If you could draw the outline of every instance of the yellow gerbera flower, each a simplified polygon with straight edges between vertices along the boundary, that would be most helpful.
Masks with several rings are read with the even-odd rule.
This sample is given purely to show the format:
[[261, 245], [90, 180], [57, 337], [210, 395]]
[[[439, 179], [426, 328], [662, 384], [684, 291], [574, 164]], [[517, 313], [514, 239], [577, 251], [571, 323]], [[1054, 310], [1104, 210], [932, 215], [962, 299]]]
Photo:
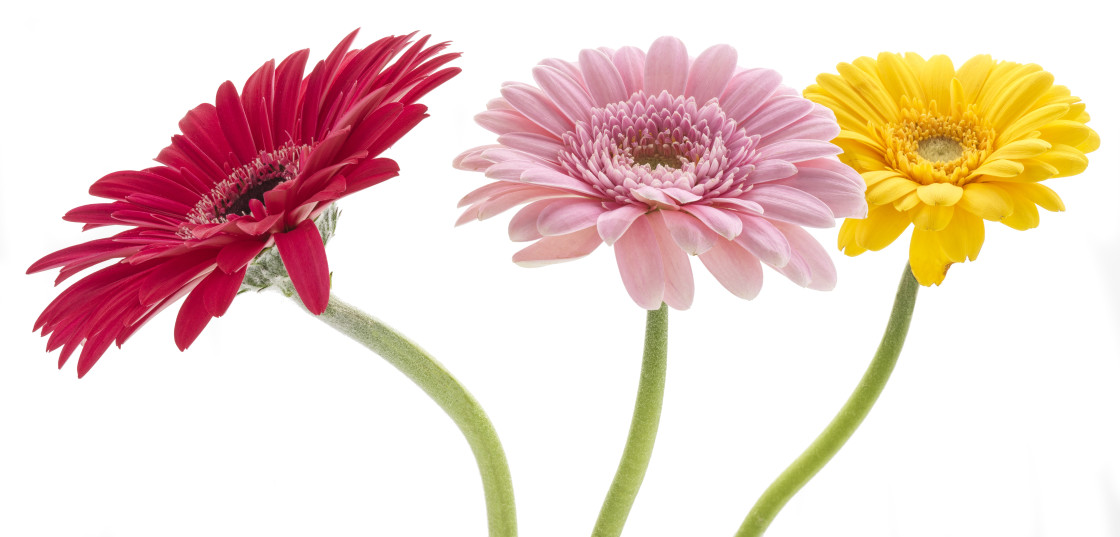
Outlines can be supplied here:
[[1084, 104], [1065, 87], [1053, 84], [1053, 76], [1037, 65], [992, 60], [987, 54], [973, 57], [956, 70], [948, 57], [941, 55], [925, 59], [916, 54], [881, 53], [876, 60], [868, 57], [837, 65], [838, 74], [822, 74], [805, 91], [805, 97], [834, 110], [842, 131], [834, 142], [845, 151], [839, 158], [860, 172], [867, 184], [868, 216], [863, 220], [847, 219], [839, 232], [839, 247], [849, 256], [886, 247], [913, 223], [909, 263], [918, 282], [925, 286], [942, 283], [950, 264], [976, 259], [984, 239], [984, 220], [997, 221], [1015, 229], [1026, 230], [1039, 224], [1038, 206], [1053, 212], [1065, 209], [1059, 196], [1039, 181], [1081, 173], [1088, 164], [1085, 154], [1099, 148], [1099, 136], [1085, 124], [1089, 119]]

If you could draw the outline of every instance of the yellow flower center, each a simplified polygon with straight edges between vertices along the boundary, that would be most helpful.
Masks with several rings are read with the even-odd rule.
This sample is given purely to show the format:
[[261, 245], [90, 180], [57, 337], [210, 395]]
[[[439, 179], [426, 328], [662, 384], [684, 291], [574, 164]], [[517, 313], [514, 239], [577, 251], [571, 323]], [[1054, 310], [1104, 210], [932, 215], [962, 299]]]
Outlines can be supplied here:
[[979, 167], [993, 150], [995, 135], [994, 130], [975, 114], [971, 109], [963, 113], [943, 115], [925, 108], [910, 107], [902, 109], [900, 121], [883, 127], [883, 138], [887, 147], [887, 163], [907, 176], [922, 184], [947, 183], [962, 185], [973, 170]]

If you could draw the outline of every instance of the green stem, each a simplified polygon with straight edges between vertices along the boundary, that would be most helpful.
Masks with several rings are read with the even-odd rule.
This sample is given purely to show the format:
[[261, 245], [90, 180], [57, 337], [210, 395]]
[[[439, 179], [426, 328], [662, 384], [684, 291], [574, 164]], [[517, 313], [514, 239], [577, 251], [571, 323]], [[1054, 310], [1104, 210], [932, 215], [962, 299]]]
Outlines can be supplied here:
[[[340, 300], [332, 294], [326, 310], [317, 318], [381, 356], [404, 374], [428, 394], [448, 415], [460, 429], [474, 453], [482, 479], [487, 510], [490, 537], [515, 537], [517, 532], [515, 506], [511, 477], [504, 451], [494, 428], [478, 401], [436, 360], [416, 344], [377, 319]], [[284, 293], [307, 311], [293, 289], [285, 288]]]
[[592, 537], [618, 537], [621, 533], [645, 475], [653, 450], [662, 407], [666, 374], [668, 318], [667, 306], [662, 304], [660, 309], [648, 311], [642, 367], [638, 392], [630, 429], [622, 457], [592, 533]]
[[751, 510], [736, 534], [736, 537], [757, 537], [762, 535], [785, 504], [840, 450], [866, 417], [887, 383], [903, 346], [913, 312], [918, 285], [908, 265], [901, 279], [887, 326], [877, 352], [859, 384], [840, 411], [814, 441], [765, 491]]

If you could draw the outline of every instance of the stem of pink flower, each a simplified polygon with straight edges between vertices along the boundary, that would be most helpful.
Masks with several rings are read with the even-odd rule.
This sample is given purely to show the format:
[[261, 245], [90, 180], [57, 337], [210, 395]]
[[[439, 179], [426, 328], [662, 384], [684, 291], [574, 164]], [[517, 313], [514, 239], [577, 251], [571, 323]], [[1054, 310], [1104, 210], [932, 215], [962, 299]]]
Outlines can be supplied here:
[[661, 413], [666, 375], [668, 318], [667, 306], [663, 303], [658, 310], [648, 311], [642, 367], [637, 398], [628, 437], [620, 463], [593, 530], [592, 537], [618, 537], [621, 533], [645, 475], [653, 450]]
[[[444, 366], [416, 344], [379, 320], [344, 302], [332, 294], [325, 311], [316, 318], [378, 354], [404, 374], [429, 395], [458, 426], [473, 451], [482, 479], [487, 510], [490, 537], [515, 537], [517, 533], [514, 496], [511, 477], [506, 457], [494, 427], [479, 403]], [[282, 291], [307, 311], [298, 296], [288, 283]]]
[[765, 491], [750, 511], [735, 537], [757, 537], [762, 535], [785, 504], [839, 451], [863, 421], [883, 390], [894, 368], [904, 343], [908, 331], [919, 286], [908, 264], [899, 285], [889, 320], [877, 352], [855, 390], [835, 417], [813, 442]]

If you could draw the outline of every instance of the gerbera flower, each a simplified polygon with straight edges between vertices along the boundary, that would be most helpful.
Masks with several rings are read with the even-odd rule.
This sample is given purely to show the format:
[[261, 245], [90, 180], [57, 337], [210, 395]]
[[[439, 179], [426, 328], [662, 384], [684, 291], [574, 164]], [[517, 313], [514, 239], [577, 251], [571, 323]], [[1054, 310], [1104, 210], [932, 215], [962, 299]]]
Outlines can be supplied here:
[[839, 234], [839, 247], [849, 256], [886, 247], [913, 223], [909, 261], [919, 284], [940, 284], [951, 264], [976, 259], [984, 239], [984, 220], [996, 221], [1021, 231], [1039, 225], [1038, 206], [1051, 211], [1065, 210], [1060, 197], [1039, 181], [1078, 174], [1088, 166], [1085, 154], [1099, 147], [1099, 136], [1085, 124], [1089, 119], [1084, 104], [1065, 87], [1053, 84], [1054, 77], [1037, 65], [994, 61], [987, 55], [974, 56], [957, 70], [946, 56], [935, 56], [927, 60], [915, 54], [882, 53], [875, 59], [865, 57], [838, 65], [838, 74], [821, 74], [804, 96], [835, 111], [842, 131], [835, 142], [845, 150], [840, 158], [860, 172], [866, 182], [869, 213], [865, 220], [846, 219]]
[[835, 284], [835, 270], [826, 252], [800, 226], [829, 227], [837, 216], [864, 216], [863, 185], [857, 174], [834, 157], [841, 150], [829, 142], [839, 131], [832, 113], [780, 84], [780, 75], [768, 69], [739, 69], [735, 50], [727, 45], [713, 46], [692, 59], [679, 39], [663, 36], [647, 52], [633, 47], [582, 50], [577, 64], [550, 58], [532, 70], [538, 86], [510, 82], [475, 120], [498, 135], [498, 144], [473, 148], [455, 159], [456, 168], [483, 172], [497, 182], [470, 192], [460, 203], [469, 207], [458, 222], [487, 218], [526, 202], [508, 225], [512, 241], [537, 241], [514, 255], [514, 262], [529, 267], [584, 257], [604, 242], [613, 246], [623, 282], [632, 299], [645, 309], [657, 309], [663, 301], [676, 309], [687, 309], [693, 300], [693, 282], [688, 254], [696, 255], [721, 284], [736, 295], [750, 300], [761, 290], [763, 262], [805, 287], [830, 290]]
[[121, 261], [85, 276], [61, 293], [41, 314], [34, 326], [49, 338], [48, 351], [61, 348], [60, 368], [80, 345], [78, 375], [83, 376], [114, 341], [118, 346], [153, 316], [184, 296], [173, 333], [179, 349], [187, 349], [211, 319], [224, 314], [241, 286], [251, 259], [275, 244], [298, 295], [312, 313], [322, 313], [329, 298], [329, 273], [323, 240], [313, 220], [335, 200], [395, 176], [399, 168], [393, 160], [376, 157], [425, 117], [426, 108], [415, 101], [459, 72], [459, 68], [439, 68], [459, 54], [439, 54], [446, 44], [427, 46], [427, 35], [409, 47], [411, 36], [388, 36], [360, 50], [349, 50], [357, 30], [346, 38], [304, 78], [308, 50], [297, 51], [278, 64], [268, 61], [248, 78], [240, 94], [228, 80], [218, 88], [215, 103], [196, 106], [178, 123], [182, 132], [154, 159], [161, 165], [140, 171], [116, 171], [94, 182], [90, 194], [114, 201], [74, 208], [63, 219], [84, 223], [84, 230], [109, 225], [130, 226], [123, 232], [56, 251], [31, 265], [28, 274], [61, 266], [58, 282], [104, 261], [117, 258]]

